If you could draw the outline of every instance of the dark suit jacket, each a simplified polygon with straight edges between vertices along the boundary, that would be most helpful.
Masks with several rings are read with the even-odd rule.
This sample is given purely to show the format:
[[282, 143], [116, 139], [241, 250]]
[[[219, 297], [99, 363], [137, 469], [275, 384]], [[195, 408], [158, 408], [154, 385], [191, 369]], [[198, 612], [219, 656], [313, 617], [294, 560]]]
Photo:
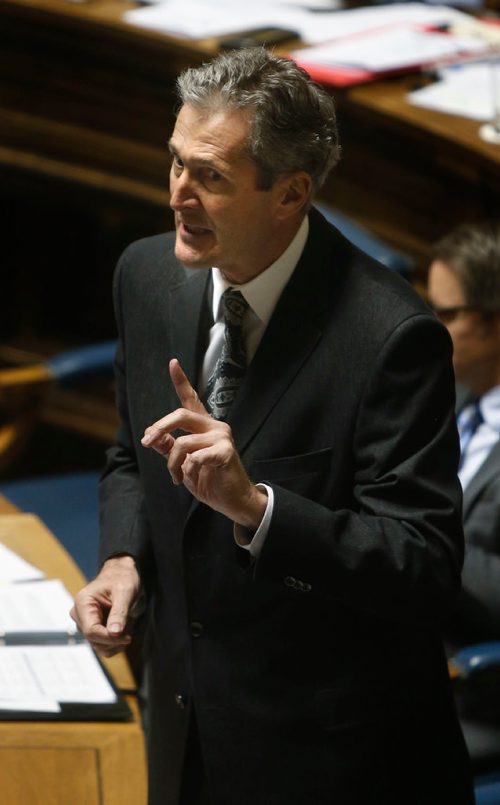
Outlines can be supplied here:
[[[462, 646], [483, 641], [500, 639], [500, 443], [497, 443], [466, 488], [463, 497], [463, 520], [465, 536], [465, 558], [462, 579], [462, 592], [457, 604], [456, 611], [445, 631], [450, 651]], [[461, 406], [467, 402], [467, 392], [460, 387], [457, 396]]]
[[235, 440], [251, 478], [273, 485], [276, 504], [261, 557], [255, 563], [233, 542], [232, 523], [172, 485], [162, 457], [139, 446], [144, 428], [178, 405], [166, 371], [169, 358], [176, 356], [193, 382], [197, 377], [210, 323], [206, 289], [209, 271], [183, 269], [173, 257], [173, 233], [133, 244], [123, 255], [116, 274], [115, 297], [120, 340], [117, 361], [117, 383], [121, 425], [102, 480], [102, 558], [123, 551], [136, 556], [150, 599], [150, 802], [176, 805], [190, 709], [195, 709], [214, 805], [415, 805], [472, 803], [466, 758], [453, 707], [439, 630], [458, 593], [463, 548], [456, 464], [458, 452], [453, 409], [454, 396], [449, 335], [407, 283], [354, 248], [318, 214], [312, 212], [310, 235], [301, 259], [278, 304], [229, 416]]

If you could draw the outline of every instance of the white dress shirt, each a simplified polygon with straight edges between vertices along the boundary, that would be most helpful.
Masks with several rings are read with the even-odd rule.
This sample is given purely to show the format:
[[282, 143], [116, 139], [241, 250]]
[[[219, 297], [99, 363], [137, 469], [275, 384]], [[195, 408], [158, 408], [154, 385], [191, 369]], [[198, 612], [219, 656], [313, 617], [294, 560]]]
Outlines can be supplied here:
[[[228, 282], [218, 268], [212, 268], [213, 290], [212, 306], [214, 323], [210, 330], [208, 347], [204, 357], [199, 384], [200, 391], [205, 388], [222, 349], [225, 327], [220, 303], [222, 295], [227, 288], [235, 287], [239, 290], [249, 305], [243, 320], [243, 330], [248, 365], [253, 358], [280, 297], [292, 275], [304, 249], [309, 230], [309, 222], [306, 216], [292, 241], [280, 257], [263, 272], [248, 282], [237, 286]], [[267, 490], [268, 501], [265, 513], [258, 529], [254, 534], [236, 523], [234, 527], [234, 536], [238, 545], [247, 550], [254, 556], [258, 556], [268, 531], [273, 509], [274, 498], [272, 488], [265, 485], [257, 485]]]
[[479, 403], [481, 413], [484, 420], [477, 429], [469, 442], [464, 460], [459, 473], [460, 482], [464, 491], [475, 475], [500, 437], [500, 386], [496, 386], [481, 397]]

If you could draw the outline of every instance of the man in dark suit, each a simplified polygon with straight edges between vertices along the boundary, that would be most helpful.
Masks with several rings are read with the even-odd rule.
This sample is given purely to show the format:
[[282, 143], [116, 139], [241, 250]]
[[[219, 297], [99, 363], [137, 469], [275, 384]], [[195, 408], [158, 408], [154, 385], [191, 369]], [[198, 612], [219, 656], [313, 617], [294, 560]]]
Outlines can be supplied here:
[[500, 316], [500, 226], [497, 221], [460, 225], [435, 245], [429, 273], [429, 299], [451, 334], [454, 348], [453, 360], [456, 378], [460, 385], [458, 399], [458, 420], [463, 448], [459, 474], [463, 489], [463, 516], [465, 536], [465, 556], [462, 593], [446, 631], [451, 650], [459, 646], [483, 641], [500, 639]]
[[462, 805], [473, 802], [466, 754], [452, 700], [439, 628], [458, 595], [463, 554], [450, 339], [445, 329], [406, 282], [353, 247], [310, 206], [310, 200], [339, 156], [333, 100], [289, 60], [254, 49], [224, 55], [179, 77], [181, 106], [171, 141], [171, 203], [177, 232], [132, 244], [121, 259], [114, 284], [119, 340], [116, 368], [121, 427], [102, 479], [102, 570], [76, 598], [73, 615], [93, 645], [106, 656], [129, 644], [135, 609], [145, 601], [148, 609], [148, 747], [151, 803], [233, 805]]

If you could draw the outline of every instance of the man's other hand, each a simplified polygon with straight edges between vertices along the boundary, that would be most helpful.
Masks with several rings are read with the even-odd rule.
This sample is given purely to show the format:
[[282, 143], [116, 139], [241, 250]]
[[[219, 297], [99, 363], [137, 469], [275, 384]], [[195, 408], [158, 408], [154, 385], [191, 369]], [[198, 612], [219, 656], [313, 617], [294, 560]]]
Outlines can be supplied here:
[[140, 578], [132, 556], [120, 556], [108, 559], [95, 579], [83, 588], [76, 596], [70, 614], [82, 633], [100, 655], [110, 657], [123, 650], [132, 642], [131, 631], [133, 620], [133, 609], [139, 598], [140, 586]]

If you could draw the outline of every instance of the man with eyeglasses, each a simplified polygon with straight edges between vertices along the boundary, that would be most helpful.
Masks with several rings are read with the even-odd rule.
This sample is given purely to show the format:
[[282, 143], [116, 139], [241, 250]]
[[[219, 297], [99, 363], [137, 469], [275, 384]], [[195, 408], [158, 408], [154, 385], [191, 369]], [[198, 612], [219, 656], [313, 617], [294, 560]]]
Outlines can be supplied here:
[[453, 360], [458, 389], [457, 419], [461, 438], [461, 458], [459, 476], [464, 492], [463, 513], [466, 544], [466, 555], [463, 573], [463, 590], [447, 633], [451, 649], [468, 643], [500, 638], [500, 222], [484, 222], [479, 224], [460, 226], [435, 245], [429, 272], [428, 286], [429, 300], [436, 313], [449, 330], [454, 346]]

